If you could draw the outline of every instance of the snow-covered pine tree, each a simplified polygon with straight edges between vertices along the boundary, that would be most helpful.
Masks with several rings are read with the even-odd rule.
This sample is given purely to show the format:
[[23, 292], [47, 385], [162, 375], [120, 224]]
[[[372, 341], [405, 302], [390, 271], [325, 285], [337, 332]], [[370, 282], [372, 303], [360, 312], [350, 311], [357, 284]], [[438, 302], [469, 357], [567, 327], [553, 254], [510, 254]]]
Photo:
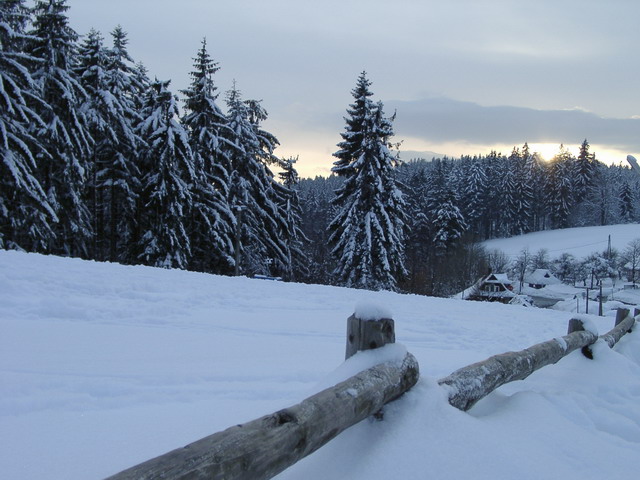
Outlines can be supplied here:
[[51, 226], [57, 219], [37, 178], [36, 154], [44, 158], [48, 156], [36, 137], [29, 132], [30, 125], [44, 127], [42, 120], [32, 107], [40, 101], [29, 67], [33, 65], [34, 59], [24, 53], [24, 44], [27, 38], [24, 33], [28, 19], [28, 11], [22, 0], [3, 0], [0, 4], [0, 248], [13, 248], [45, 252], [53, 236]]
[[89, 211], [84, 201], [85, 196], [83, 191], [87, 168], [86, 164], [92, 142], [84, 115], [79, 108], [86, 95], [72, 69], [78, 36], [68, 23], [66, 0], [37, 0], [34, 7], [34, 21], [27, 50], [36, 60], [33, 76], [43, 103], [38, 100], [31, 104], [45, 124], [32, 124], [31, 133], [41, 141], [47, 154], [38, 153], [39, 180], [59, 220], [55, 227], [56, 238], [48, 252], [76, 256], [86, 256], [90, 252], [92, 231]]
[[408, 231], [405, 244], [405, 265], [408, 272], [407, 281], [402, 286], [415, 293], [425, 293], [426, 282], [428, 267], [433, 252], [432, 243], [432, 225], [430, 215], [428, 198], [430, 181], [428, 170], [431, 164], [424, 161], [413, 161], [401, 165], [398, 172], [404, 172], [400, 178], [400, 182], [403, 187], [407, 201], [406, 210], [408, 214]]
[[464, 214], [468, 224], [470, 232], [474, 235], [476, 239], [480, 239], [482, 234], [482, 224], [487, 205], [488, 189], [488, 179], [485, 171], [484, 164], [479, 157], [473, 157], [470, 162], [467, 176], [463, 188], [463, 198]]
[[106, 81], [110, 104], [105, 111], [114, 135], [103, 144], [98, 165], [97, 188], [102, 190], [103, 209], [105, 221], [105, 237], [108, 241], [108, 260], [130, 263], [135, 260], [132, 246], [136, 237], [137, 221], [136, 203], [141, 187], [141, 173], [137, 166], [139, 152], [144, 141], [135, 133], [135, 128], [141, 120], [135, 101], [138, 91], [133, 81], [135, 68], [133, 61], [127, 49], [128, 39], [125, 31], [118, 25], [111, 33], [113, 41], [112, 46], [107, 52]]
[[454, 192], [450, 189], [445, 189], [443, 195], [441, 202], [434, 214], [432, 226], [434, 232], [433, 241], [436, 255], [444, 255], [448, 250], [457, 245], [464, 234], [468, 230], [468, 226], [460, 210], [456, 205], [457, 201]]
[[148, 265], [167, 268], [186, 268], [189, 264], [191, 253], [189, 240], [185, 223], [188, 217], [192, 196], [190, 188], [194, 181], [193, 157], [187, 132], [177, 120], [178, 116], [177, 98], [168, 90], [169, 81], [160, 81], [156, 80], [147, 94], [142, 114], [143, 119], [137, 133], [148, 141], [142, 151], [141, 160], [143, 174], [142, 187], [142, 206], [144, 213], [141, 217], [140, 231], [141, 235], [138, 246], [138, 258]]
[[503, 192], [505, 196], [503, 223], [503, 233], [510, 236], [523, 234], [528, 232], [531, 224], [531, 214], [532, 190], [527, 174], [526, 165], [526, 160], [530, 155], [528, 146], [525, 142], [522, 153], [519, 149], [514, 148], [508, 160], [503, 187]]
[[92, 28], [85, 37], [78, 50], [75, 72], [87, 94], [80, 108], [86, 119], [89, 131], [94, 141], [88, 159], [84, 192], [85, 196], [85, 202], [89, 209], [93, 228], [93, 244], [91, 250], [91, 258], [101, 260], [105, 259], [101, 253], [104, 227], [103, 213], [101, 207], [101, 191], [97, 187], [98, 156], [104, 138], [114, 137], [114, 133], [104, 110], [109, 108], [110, 95], [106, 87], [105, 70], [107, 62], [107, 54], [101, 33]]
[[91, 150], [87, 180], [88, 194], [87, 203], [90, 207], [95, 232], [93, 254], [96, 259], [129, 263], [133, 260], [130, 249], [135, 229], [135, 206], [140, 187], [140, 180], [136, 162], [136, 156], [141, 141], [134, 131], [134, 125], [139, 117], [132, 102], [131, 73], [130, 58], [126, 48], [126, 34], [119, 26], [112, 32], [113, 48], [105, 49], [101, 34], [94, 30], [90, 31], [79, 50], [76, 71], [88, 95], [82, 109], [86, 116], [94, 143]]
[[297, 188], [299, 181], [298, 173], [294, 166], [299, 157], [291, 158], [280, 160], [282, 171], [278, 174], [284, 194], [282, 200], [283, 204], [281, 208], [284, 212], [287, 228], [283, 233], [290, 265], [289, 271], [284, 274], [289, 280], [294, 279], [296, 280], [307, 279], [309, 275], [308, 258], [305, 252], [305, 246], [309, 241], [305, 236], [301, 228], [301, 217], [302, 213]]
[[598, 201], [595, 185], [596, 177], [598, 170], [595, 159], [595, 154], [589, 152], [590, 146], [586, 138], [580, 146], [578, 157], [573, 161], [572, 184], [572, 188], [574, 193], [572, 217], [575, 225], [580, 226], [590, 224], [593, 218], [596, 213]]
[[231, 171], [229, 195], [229, 202], [237, 217], [236, 244], [238, 263], [238, 272], [246, 275], [261, 274], [271, 275], [286, 272], [289, 267], [285, 244], [282, 238], [282, 233], [286, 228], [286, 221], [282, 214], [274, 186], [275, 182], [273, 174], [263, 160], [273, 152], [264, 150], [264, 142], [267, 136], [262, 134], [251, 104], [242, 100], [240, 92], [235, 86], [227, 93], [228, 118], [231, 134], [229, 151], [231, 162]]
[[524, 170], [524, 176], [527, 187], [527, 195], [530, 206], [530, 223], [527, 231], [538, 231], [545, 228], [545, 220], [546, 216], [545, 212], [544, 191], [544, 172], [541, 166], [540, 159], [537, 153], [531, 153], [527, 144], [525, 142], [525, 148], [523, 148]]
[[550, 163], [547, 184], [547, 204], [552, 228], [565, 228], [569, 226], [569, 217], [573, 199], [572, 182], [573, 158], [569, 152], [561, 144], [560, 151]]
[[230, 145], [225, 145], [232, 136], [227, 119], [216, 103], [218, 97], [212, 76], [219, 68], [209, 55], [206, 46], [206, 39], [204, 39], [194, 61], [190, 87], [184, 91], [186, 115], [181, 119], [189, 133], [190, 144], [194, 157], [194, 172], [193, 199], [188, 229], [192, 250], [190, 269], [228, 275], [233, 271], [234, 263], [235, 218], [228, 203], [230, 158]]
[[529, 148], [528, 143], [524, 143], [517, 162], [517, 168], [515, 178], [516, 192], [517, 190], [517, 209], [516, 220], [513, 231], [517, 234], [523, 234], [531, 231], [533, 224], [533, 209], [534, 195], [533, 191], [534, 179], [531, 174], [533, 173], [531, 163], [533, 160], [533, 156]]
[[574, 166], [574, 182], [573, 187], [576, 198], [576, 202], [580, 203], [586, 200], [588, 194], [590, 189], [593, 185], [593, 181], [595, 173], [593, 163], [595, 159], [595, 156], [589, 152], [590, 146], [586, 138], [581, 145], [578, 156], [575, 161]]
[[504, 202], [502, 186], [503, 181], [507, 167], [508, 159], [495, 151], [491, 151], [483, 160], [484, 166], [484, 170], [487, 175], [487, 183], [486, 208], [483, 223], [484, 238], [492, 238], [501, 235], [501, 231]]
[[337, 262], [335, 273], [336, 279], [345, 286], [375, 290], [397, 290], [397, 281], [407, 273], [404, 264], [404, 245], [406, 224], [405, 203], [402, 194], [396, 184], [394, 168], [399, 160], [389, 152], [389, 140], [393, 136], [392, 119], [384, 117], [382, 102], [375, 104], [368, 98], [372, 95], [369, 89], [370, 84], [364, 71], [359, 77], [356, 88], [352, 91], [355, 101], [350, 107], [345, 130], [341, 135], [344, 141], [337, 145], [341, 149], [333, 155], [339, 159], [334, 163], [333, 172], [345, 177], [345, 184], [337, 192], [333, 203], [340, 209], [329, 226], [330, 235], [329, 242]]
[[365, 121], [372, 108], [372, 102], [370, 98], [373, 94], [369, 89], [371, 82], [367, 79], [366, 72], [363, 71], [357, 79], [356, 87], [351, 93], [354, 98], [354, 102], [350, 104], [347, 110], [348, 117], [343, 117], [346, 123], [345, 130], [341, 135], [343, 141], [338, 144], [339, 150], [332, 155], [338, 159], [331, 170], [339, 176], [347, 177], [351, 176], [352, 172], [353, 164], [358, 157], [364, 139]]
[[629, 182], [625, 180], [622, 184], [620, 188], [619, 199], [619, 205], [620, 215], [621, 221], [625, 223], [630, 223], [634, 221], [635, 215], [635, 202], [634, 198], [633, 191]]

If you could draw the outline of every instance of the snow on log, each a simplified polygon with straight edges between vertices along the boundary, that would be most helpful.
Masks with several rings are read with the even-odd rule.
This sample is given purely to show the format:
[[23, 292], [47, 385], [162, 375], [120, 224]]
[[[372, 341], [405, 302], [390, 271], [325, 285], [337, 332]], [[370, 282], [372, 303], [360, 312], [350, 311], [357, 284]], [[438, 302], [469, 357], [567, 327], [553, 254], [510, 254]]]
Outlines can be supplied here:
[[220, 480], [258, 480], [271, 478], [322, 446], [346, 429], [377, 412], [387, 403], [399, 397], [417, 383], [420, 369], [414, 356], [408, 352], [402, 361], [383, 363], [368, 369], [330, 388], [324, 390], [291, 407], [212, 435], [131, 468], [111, 477], [106, 480], [144, 480], [148, 479], [183, 480], [215, 479]]
[[502, 385], [517, 380], [522, 380], [537, 370], [547, 365], [554, 364], [573, 351], [592, 344], [598, 339], [597, 335], [590, 331], [583, 330], [574, 332], [560, 338], [547, 341], [517, 352], [509, 352], [493, 356], [485, 360], [460, 369], [437, 382], [441, 385], [446, 385], [449, 390], [449, 403], [460, 410], [467, 411], [478, 401]]

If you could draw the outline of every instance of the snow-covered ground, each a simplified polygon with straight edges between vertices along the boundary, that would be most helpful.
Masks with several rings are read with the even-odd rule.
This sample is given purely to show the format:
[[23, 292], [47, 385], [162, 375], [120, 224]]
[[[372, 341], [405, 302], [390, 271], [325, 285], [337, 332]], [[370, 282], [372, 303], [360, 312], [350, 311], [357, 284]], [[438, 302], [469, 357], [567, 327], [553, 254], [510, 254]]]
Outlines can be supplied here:
[[557, 258], [563, 253], [569, 253], [578, 258], [583, 258], [594, 252], [601, 252], [606, 251], [610, 234], [612, 247], [622, 252], [629, 242], [640, 237], [640, 224], [621, 224], [619, 225], [583, 227], [575, 228], [543, 231], [502, 239], [494, 239], [483, 242], [484, 247], [488, 250], [499, 250], [513, 258], [517, 257], [523, 249], [528, 249], [532, 255], [543, 248], [548, 250], [550, 258]]
[[[508, 350], [516, 350], [565, 334], [570, 313], [496, 304], [451, 300], [217, 276], [0, 251], [0, 472], [4, 479], [98, 479], [217, 431], [298, 402], [334, 379], [344, 357], [346, 320], [356, 305], [380, 305], [394, 314], [397, 339], [419, 359], [422, 377], [416, 388], [386, 408], [384, 421], [363, 421], [278, 477], [282, 479], [329, 479], [371, 480], [396, 478], [481, 479], [636, 479], [640, 468], [640, 328], [623, 338], [613, 351], [600, 344], [594, 346], [595, 360], [588, 360], [578, 352], [520, 382], [505, 385], [465, 414], [449, 406], [436, 380], [465, 365]], [[613, 326], [613, 317], [591, 317], [602, 334]]]

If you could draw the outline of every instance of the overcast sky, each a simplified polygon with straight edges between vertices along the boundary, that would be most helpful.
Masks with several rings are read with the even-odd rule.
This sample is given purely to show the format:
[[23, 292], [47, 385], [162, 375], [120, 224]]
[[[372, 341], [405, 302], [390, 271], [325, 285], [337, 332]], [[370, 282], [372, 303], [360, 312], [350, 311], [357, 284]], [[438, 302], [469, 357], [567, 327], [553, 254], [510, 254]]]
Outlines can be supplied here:
[[599, 159], [612, 163], [624, 162], [627, 153], [640, 154], [640, 2], [636, 0], [542, 0], [530, 1], [436, 0], [69, 0], [71, 24], [80, 35], [94, 27], [110, 40], [109, 33], [119, 23], [129, 35], [129, 53], [147, 66], [152, 77], [171, 79], [174, 92], [187, 87], [194, 56], [206, 36], [210, 55], [222, 68], [213, 78], [221, 93], [229, 89], [234, 79], [245, 98], [261, 99], [270, 116], [265, 127], [279, 138], [281, 145], [276, 152], [281, 156], [300, 155], [298, 169], [303, 176], [329, 173], [353, 87], [360, 71], [367, 70], [375, 100], [382, 100], [389, 115], [396, 111], [396, 141], [403, 141], [402, 150], [435, 152], [452, 156], [489, 152], [493, 148], [506, 154], [526, 141], [545, 156], [553, 156], [562, 142], [574, 151], [586, 137]]

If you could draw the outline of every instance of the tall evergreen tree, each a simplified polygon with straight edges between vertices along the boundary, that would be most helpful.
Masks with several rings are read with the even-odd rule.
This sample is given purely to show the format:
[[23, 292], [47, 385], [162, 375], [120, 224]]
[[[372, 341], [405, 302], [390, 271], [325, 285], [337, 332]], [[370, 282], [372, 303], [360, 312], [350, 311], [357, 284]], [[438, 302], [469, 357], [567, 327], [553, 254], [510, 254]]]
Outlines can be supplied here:
[[307, 278], [309, 274], [308, 264], [308, 259], [304, 249], [309, 240], [305, 236], [301, 227], [301, 217], [302, 213], [297, 188], [299, 181], [299, 177], [294, 165], [298, 159], [292, 157], [281, 161], [282, 171], [279, 173], [280, 183], [283, 188], [283, 194], [281, 207], [284, 212], [287, 227], [283, 234], [290, 266], [289, 270], [284, 274], [290, 279], [294, 279], [298, 280]]
[[548, 179], [547, 190], [548, 206], [551, 223], [552, 228], [565, 228], [569, 226], [569, 217], [573, 199], [572, 182], [572, 158], [570, 153], [561, 144], [559, 153], [555, 156], [550, 165], [550, 170]]
[[87, 170], [87, 160], [92, 140], [88, 132], [86, 119], [78, 107], [87, 95], [72, 70], [76, 48], [77, 34], [68, 24], [66, 0], [37, 0], [34, 9], [34, 28], [30, 35], [29, 54], [35, 57], [37, 64], [33, 76], [41, 97], [44, 103], [36, 102], [31, 106], [37, 110], [45, 125], [33, 124], [31, 133], [40, 139], [48, 154], [37, 153], [40, 181], [59, 220], [55, 230], [57, 236], [55, 244], [50, 247], [49, 252], [71, 255], [87, 255], [90, 249], [90, 240], [92, 235], [89, 211], [84, 201], [83, 188]]
[[97, 188], [98, 181], [97, 176], [99, 165], [99, 157], [105, 138], [111, 138], [115, 136], [107, 114], [110, 107], [110, 96], [106, 84], [106, 77], [107, 53], [101, 33], [92, 28], [80, 46], [78, 52], [75, 71], [81, 83], [87, 94], [80, 108], [87, 120], [89, 132], [94, 140], [88, 159], [85, 183], [85, 202], [89, 209], [93, 226], [94, 234], [91, 257], [98, 260], [105, 260], [101, 252], [101, 243], [104, 239], [104, 224], [101, 197], [101, 190]]
[[131, 246], [136, 239], [136, 200], [141, 188], [141, 174], [138, 168], [137, 159], [143, 140], [135, 133], [135, 128], [141, 119], [135, 103], [135, 96], [139, 93], [133, 81], [135, 67], [127, 48], [128, 41], [126, 32], [118, 25], [111, 33], [113, 41], [112, 46], [107, 52], [106, 82], [109, 104], [106, 110], [107, 118], [113, 133], [101, 146], [97, 177], [98, 181], [97, 188], [102, 191], [103, 207], [105, 222], [105, 236], [108, 240], [108, 260], [129, 263], [135, 260]]
[[446, 189], [441, 203], [435, 213], [433, 224], [434, 234], [433, 241], [436, 254], [443, 255], [449, 249], [457, 245], [463, 235], [467, 231], [468, 226], [460, 210], [456, 205], [455, 193], [451, 189]]
[[463, 199], [464, 215], [468, 223], [470, 232], [474, 235], [476, 239], [480, 239], [482, 234], [482, 222], [486, 209], [488, 184], [488, 180], [483, 163], [478, 157], [474, 157], [470, 163], [467, 177], [462, 189]]
[[230, 178], [229, 201], [237, 216], [236, 233], [237, 252], [239, 273], [248, 274], [264, 274], [271, 275], [286, 271], [289, 267], [286, 247], [280, 233], [287, 228], [274, 191], [274, 182], [273, 174], [263, 160], [272, 153], [263, 149], [265, 136], [259, 137], [260, 129], [256, 117], [252, 113], [252, 105], [242, 100], [240, 93], [235, 86], [227, 94], [228, 117], [231, 134], [230, 141], [231, 174]]
[[633, 192], [629, 183], [630, 182], [624, 182], [620, 188], [619, 201], [620, 217], [623, 223], [629, 223], [633, 221], [635, 217], [635, 204]]
[[23, 52], [27, 38], [24, 33], [28, 18], [28, 12], [22, 0], [6, 0], [0, 3], [0, 247], [17, 248], [40, 251], [46, 250], [53, 235], [51, 225], [58, 219], [49, 203], [37, 177], [36, 155], [49, 158], [38, 139], [29, 130], [29, 126], [37, 126], [42, 129], [45, 125], [35, 109], [43, 110], [30, 70], [35, 60]]
[[593, 185], [593, 181], [595, 173], [593, 163], [596, 155], [589, 153], [590, 146], [586, 138], [581, 145], [578, 156], [575, 162], [574, 183], [573, 187], [577, 203], [583, 202], [586, 198], [589, 192], [589, 190]]
[[156, 80], [147, 94], [142, 114], [143, 120], [139, 127], [139, 135], [147, 140], [147, 145], [142, 152], [143, 187], [142, 194], [142, 202], [145, 213], [141, 218], [141, 236], [138, 247], [138, 258], [148, 265], [167, 268], [186, 268], [190, 260], [191, 252], [186, 223], [192, 198], [190, 187], [194, 181], [193, 157], [187, 132], [177, 120], [178, 116], [177, 98], [168, 90], [169, 81], [160, 81]]
[[209, 55], [206, 48], [206, 40], [202, 40], [202, 45], [194, 60], [190, 89], [184, 90], [186, 115], [181, 119], [188, 130], [191, 148], [194, 156], [195, 182], [193, 188], [193, 201], [188, 229], [193, 253], [190, 269], [219, 273], [231, 273], [234, 266], [234, 227], [235, 219], [227, 200], [229, 192], [230, 147], [227, 143], [232, 135], [226, 118], [216, 103], [217, 95], [212, 76], [219, 68]]
[[392, 119], [384, 117], [382, 103], [375, 104], [368, 98], [372, 95], [369, 89], [370, 83], [363, 72], [358, 79], [356, 88], [352, 91], [355, 101], [350, 107], [345, 131], [341, 134], [344, 141], [338, 144], [340, 150], [334, 154], [338, 159], [334, 164], [333, 172], [346, 177], [342, 188], [336, 192], [334, 203], [340, 209], [329, 226], [330, 235], [329, 241], [337, 261], [335, 274], [339, 282], [345, 286], [377, 290], [396, 290], [398, 279], [406, 274], [404, 263], [404, 247], [406, 220], [404, 198], [396, 184], [394, 170], [398, 159], [389, 152], [389, 139], [393, 136]]

